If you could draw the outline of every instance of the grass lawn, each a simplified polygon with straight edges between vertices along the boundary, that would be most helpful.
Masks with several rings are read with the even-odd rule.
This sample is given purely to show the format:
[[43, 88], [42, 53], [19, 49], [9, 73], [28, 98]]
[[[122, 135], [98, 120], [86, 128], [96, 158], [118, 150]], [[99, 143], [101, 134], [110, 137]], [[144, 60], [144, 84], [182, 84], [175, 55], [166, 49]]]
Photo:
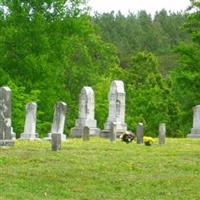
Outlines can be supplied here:
[[119, 141], [112, 144], [104, 139], [94, 138], [87, 142], [83, 142], [77, 139], [72, 139], [62, 144], [62, 149], [59, 153], [51, 151], [51, 146], [50, 142], [27, 142], [17, 141], [15, 146], [10, 148], [0, 148], [0, 200], [37, 200], [50, 199], [61, 200], [69, 199], [72, 200], [129, 200], [142, 199], [151, 200], [160, 199], [179, 200], [200, 199], [200, 139], [167, 139], [167, 144], [164, 146], [160, 146], [155, 143], [151, 146], [147, 146], [134, 144], [126, 144]]

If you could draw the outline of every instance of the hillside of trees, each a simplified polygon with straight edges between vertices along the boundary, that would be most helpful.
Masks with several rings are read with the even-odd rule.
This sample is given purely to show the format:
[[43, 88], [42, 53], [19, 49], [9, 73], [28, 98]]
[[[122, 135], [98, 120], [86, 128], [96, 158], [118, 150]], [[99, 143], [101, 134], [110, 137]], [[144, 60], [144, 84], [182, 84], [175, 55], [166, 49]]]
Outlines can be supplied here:
[[38, 102], [37, 123], [37, 129], [40, 136], [45, 136], [49, 131], [53, 116], [54, 104], [58, 101], [65, 101], [68, 105], [65, 133], [70, 134], [70, 128], [74, 126], [75, 120], [78, 116], [79, 94], [83, 86], [92, 86], [95, 92], [96, 104], [96, 117], [99, 127], [103, 128], [108, 112], [108, 102], [107, 98], [111, 80], [124, 80], [126, 92], [126, 120], [129, 129], [135, 132], [137, 122], [143, 122], [145, 126], [145, 133], [152, 136], [156, 136], [159, 123], [166, 122], [168, 135], [174, 137], [182, 137], [189, 133], [192, 126], [192, 107], [200, 103], [200, 94], [198, 90], [200, 86], [200, 4], [199, 0], [191, 2], [191, 8], [195, 8], [195, 11], [186, 13], [169, 13], [164, 10], [156, 13], [154, 17], [142, 10], [136, 14], [130, 12], [128, 16], [113, 12], [89, 16], [87, 4], [84, 0], [39, 0], [35, 1], [17, 0], [5, 0], [0, 2], [0, 86], [7, 85], [12, 88], [12, 118], [14, 130], [18, 136], [23, 130], [25, 111], [25, 103], [32, 101]]
[[131, 57], [138, 52], [144, 51], [151, 52], [156, 55], [159, 60], [159, 68], [162, 73], [166, 75], [169, 70], [176, 65], [177, 61], [177, 56], [174, 52], [180, 42], [180, 41], [189, 42], [191, 41], [190, 35], [186, 31], [183, 27], [186, 21], [186, 15], [179, 13], [168, 13], [165, 9], [155, 13], [155, 16], [153, 17], [145, 11], [141, 11], [136, 14], [130, 13], [126, 16], [122, 15], [119, 11], [116, 15], [114, 12], [101, 14], [95, 14], [94, 21], [97, 26], [97, 29], [101, 36], [104, 41], [114, 44], [117, 48], [117, 52], [120, 62], [120, 66], [123, 68], [130, 66], [131, 61]]

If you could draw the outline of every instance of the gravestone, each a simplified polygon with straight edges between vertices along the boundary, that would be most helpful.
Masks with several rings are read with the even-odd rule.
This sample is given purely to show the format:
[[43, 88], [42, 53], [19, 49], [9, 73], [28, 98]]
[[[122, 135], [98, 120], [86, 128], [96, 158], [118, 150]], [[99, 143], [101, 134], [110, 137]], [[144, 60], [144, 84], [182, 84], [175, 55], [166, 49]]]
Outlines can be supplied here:
[[193, 107], [193, 128], [191, 129], [191, 133], [186, 136], [189, 138], [199, 138], [200, 136], [200, 105], [196, 105], [198, 106]]
[[51, 135], [52, 141], [51, 139], [52, 147], [52, 151], [56, 151], [61, 150], [61, 134], [57, 133], [52, 133]]
[[11, 118], [11, 91], [9, 87], [1, 87], [0, 90], [0, 146], [9, 146], [14, 145], [14, 143], [15, 137], [13, 131], [12, 133]]
[[79, 106], [79, 118], [76, 120], [75, 127], [71, 129], [71, 132], [72, 136], [77, 137], [81, 137], [83, 132], [83, 128], [86, 127], [90, 128], [89, 129], [89, 135], [92, 136], [98, 136], [100, 131], [97, 127], [97, 123], [95, 119], [94, 119], [95, 101], [94, 93], [92, 88], [90, 87], [83, 87], [83, 89], [81, 90]]
[[116, 141], [117, 131], [117, 124], [114, 122], [113, 122], [110, 127], [110, 142], [112, 142]]
[[20, 135], [20, 139], [23, 140], [39, 140], [38, 135], [38, 133], [36, 133], [36, 120], [37, 104], [34, 102], [29, 102], [31, 103], [27, 103], [26, 108], [26, 115], [25, 119], [24, 132]]
[[61, 139], [62, 141], [66, 141], [66, 135], [64, 133], [65, 117], [66, 112], [67, 108], [67, 104], [64, 102], [57, 102], [57, 104], [55, 106], [53, 121], [51, 128], [51, 133], [48, 133], [48, 137], [44, 138], [46, 140], [51, 140], [51, 137], [52, 133], [62, 134], [61, 135]]
[[166, 127], [165, 123], [161, 123], [159, 126], [159, 144], [161, 145], [165, 144], [166, 131]]
[[84, 127], [83, 130], [83, 132], [82, 137], [83, 141], [89, 141], [89, 128], [88, 127]]
[[108, 96], [109, 104], [109, 112], [107, 120], [104, 126], [104, 130], [101, 132], [101, 136], [104, 137], [109, 137], [112, 124], [113, 123], [115, 123], [116, 127], [116, 135], [117, 137], [121, 135], [122, 134], [126, 133], [127, 129], [127, 126], [125, 122], [125, 94], [124, 85], [123, 81], [117, 80], [113, 81], [112, 81], [109, 93], [109, 98]]
[[143, 123], [138, 123], [136, 132], [137, 140], [137, 144], [143, 144], [144, 129]]

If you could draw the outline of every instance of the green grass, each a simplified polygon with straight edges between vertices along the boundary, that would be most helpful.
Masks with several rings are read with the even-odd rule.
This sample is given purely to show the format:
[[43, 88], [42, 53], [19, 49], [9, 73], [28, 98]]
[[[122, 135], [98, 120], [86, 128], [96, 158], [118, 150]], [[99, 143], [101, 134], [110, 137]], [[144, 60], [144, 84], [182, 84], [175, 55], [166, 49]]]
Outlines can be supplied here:
[[0, 148], [0, 200], [10, 200], [8, 199], [21, 200], [39, 200], [48, 199], [63, 200], [67, 199], [74, 200], [126, 200], [145, 199], [149, 200], [162, 199], [177, 199], [179, 200], [200, 199], [200, 139], [167, 139], [167, 144], [164, 146], [160, 146], [155, 143], [153, 146], [148, 146], [133, 144], [126, 144], [119, 141], [111, 144], [108, 140], [94, 138], [88, 142], [83, 142], [77, 139], [72, 139], [62, 144], [62, 149], [59, 153], [51, 151], [51, 144], [48, 142], [27, 142], [17, 141], [15, 146], [11, 148], [5, 149]]

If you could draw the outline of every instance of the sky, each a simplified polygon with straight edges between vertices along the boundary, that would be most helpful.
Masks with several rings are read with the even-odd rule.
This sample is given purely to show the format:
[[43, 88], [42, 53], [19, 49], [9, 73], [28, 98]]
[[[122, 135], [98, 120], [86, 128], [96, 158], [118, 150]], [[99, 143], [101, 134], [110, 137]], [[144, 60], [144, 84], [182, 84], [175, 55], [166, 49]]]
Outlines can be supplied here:
[[117, 12], [119, 10], [125, 15], [127, 15], [129, 11], [130, 11], [136, 14], [138, 10], [146, 10], [148, 14], [149, 13], [153, 15], [154, 15], [156, 11], [162, 10], [164, 8], [168, 11], [170, 10], [175, 12], [178, 11], [184, 11], [190, 4], [190, 0], [88, 0], [89, 3], [88, 3], [91, 8], [92, 8], [92, 12], [96, 11], [100, 13], [107, 12], [109, 12], [113, 10]]

